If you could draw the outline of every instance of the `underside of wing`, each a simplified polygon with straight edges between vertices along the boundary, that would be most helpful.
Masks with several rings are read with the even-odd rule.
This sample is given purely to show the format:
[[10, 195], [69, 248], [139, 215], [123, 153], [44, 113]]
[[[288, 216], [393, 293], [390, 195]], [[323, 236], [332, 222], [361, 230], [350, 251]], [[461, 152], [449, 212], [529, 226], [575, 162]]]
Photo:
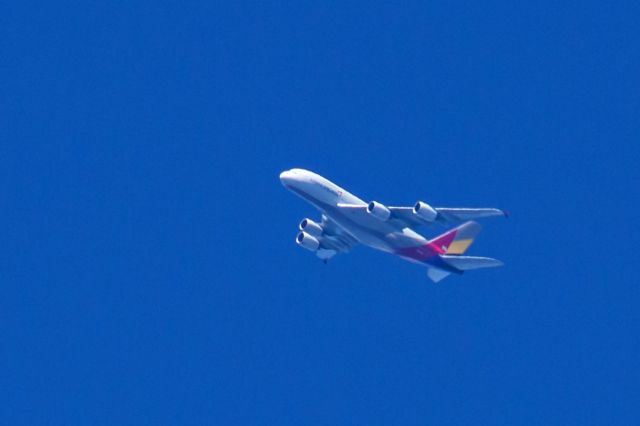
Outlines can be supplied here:
[[301, 221], [299, 225], [299, 232], [296, 238], [296, 242], [299, 246], [315, 253], [320, 258], [326, 261], [341, 252], [349, 252], [358, 242], [353, 236], [349, 235], [346, 231], [325, 215], [322, 215], [322, 220], [318, 223], [310, 219], [306, 218]]
[[360, 213], [364, 214], [369, 213], [399, 228], [414, 228], [419, 226], [437, 224], [445, 225], [474, 219], [499, 216], [508, 217], [508, 212], [495, 208], [458, 208], [438, 207], [434, 208], [423, 202], [417, 202], [413, 207], [399, 206], [384, 206], [376, 202], [372, 202], [367, 205], [345, 204], [338, 204], [338, 207]]
[[350, 250], [355, 246], [358, 245], [358, 241], [348, 233], [341, 227], [327, 216], [323, 214], [322, 216], [321, 225], [323, 229], [322, 240], [322, 244], [332, 249], [342, 252], [346, 252]]
[[391, 218], [395, 219], [402, 222], [407, 226], [412, 228], [426, 225], [439, 224], [443, 225], [475, 219], [489, 217], [495, 217], [500, 216], [507, 217], [508, 215], [505, 211], [494, 208], [441, 208], [439, 207], [433, 208], [434, 214], [433, 216], [426, 218], [422, 215], [418, 214], [415, 207], [388, 207], [391, 213]]
[[495, 208], [454, 208], [440, 207], [435, 209], [438, 213], [438, 219], [446, 221], [464, 221], [488, 217], [508, 217], [508, 212]]
[[394, 206], [388, 208], [391, 212], [393, 218], [403, 223], [405, 227], [414, 228], [424, 225], [429, 225], [434, 223], [433, 221], [431, 222], [425, 220], [414, 213], [414, 207], [392, 207]]

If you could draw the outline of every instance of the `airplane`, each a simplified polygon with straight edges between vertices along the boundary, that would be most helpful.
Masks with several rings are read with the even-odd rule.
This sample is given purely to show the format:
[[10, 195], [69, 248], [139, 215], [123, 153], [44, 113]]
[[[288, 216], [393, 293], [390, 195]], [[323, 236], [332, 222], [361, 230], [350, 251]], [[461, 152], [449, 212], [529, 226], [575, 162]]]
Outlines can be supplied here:
[[[386, 206], [377, 201], [366, 202], [323, 177], [308, 170], [294, 168], [282, 172], [279, 177], [283, 186], [321, 211], [320, 223], [307, 218], [301, 220], [295, 242], [300, 246], [315, 253], [325, 263], [336, 254], [350, 251], [354, 246], [361, 244], [385, 252], [397, 255], [406, 260], [427, 266], [427, 276], [436, 283], [453, 273], [458, 274], [474, 269], [501, 266], [502, 262], [496, 259], [485, 257], [463, 256], [482, 227], [472, 219], [498, 216], [509, 217], [506, 211], [494, 208], [459, 208], [433, 207], [421, 200], [410, 207], [398, 207]], [[414, 228], [424, 225], [440, 224], [445, 225], [463, 221], [462, 224], [430, 240], [417, 233]]]

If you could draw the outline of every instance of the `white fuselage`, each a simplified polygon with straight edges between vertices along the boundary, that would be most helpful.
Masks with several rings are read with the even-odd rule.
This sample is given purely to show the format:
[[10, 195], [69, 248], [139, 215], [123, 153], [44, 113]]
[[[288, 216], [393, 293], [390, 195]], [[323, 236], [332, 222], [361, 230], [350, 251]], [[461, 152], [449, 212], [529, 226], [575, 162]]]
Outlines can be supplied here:
[[313, 205], [361, 243], [370, 247], [387, 252], [396, 252], [399, 248], [411, 247], [428, 243], [423, 236], [393, 220], [383, 221], [371, 215], [356, 214], [352, 209], [339, 207], [338, 204], [356, 205], [367, 206], [364, 201], [321, 176], [308, 170], [300, 169], [291, 169], [280, 174], [280, 180], [285, 187]]

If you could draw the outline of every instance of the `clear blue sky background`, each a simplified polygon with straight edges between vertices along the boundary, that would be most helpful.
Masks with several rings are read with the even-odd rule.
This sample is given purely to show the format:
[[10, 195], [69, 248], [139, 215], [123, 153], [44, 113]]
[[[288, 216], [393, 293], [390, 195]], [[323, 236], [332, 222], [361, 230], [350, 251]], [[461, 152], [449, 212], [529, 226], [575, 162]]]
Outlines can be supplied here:
[[[638, 186], [640, 87], [640, 35], [637, 2], [420, 2], [66, 2], [13, 2], [1, 6], [0, 229], [0, 424], [634, 424], [640, 417], [640, 328], [638, 276]], [[315, 170], [362, 197], [392, 204], [411, 204], [419, 198], [435, 205], [497, 206], [511, 210], [511, 220], [491, 219], [469, 253], [501, 258], [507, 266], [453, 277], [433, 286], [420, 267], [362, 247], [325, 265], [293, 243], [298, 220], [319, 214], [280, 186], [278, 172], [295, 166]]]

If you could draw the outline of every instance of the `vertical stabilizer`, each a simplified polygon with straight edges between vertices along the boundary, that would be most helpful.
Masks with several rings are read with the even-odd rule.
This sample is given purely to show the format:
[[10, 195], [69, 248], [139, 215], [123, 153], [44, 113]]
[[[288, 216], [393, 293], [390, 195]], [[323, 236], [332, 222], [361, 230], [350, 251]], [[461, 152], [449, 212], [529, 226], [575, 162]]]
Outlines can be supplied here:
[[468, 221], [457, 227], [444, 233], [428, 242], [434, 244], [441, 249], [447, 254], [463, 254], [470, 246], [481, 229], [481, 225], [473, 221]]

